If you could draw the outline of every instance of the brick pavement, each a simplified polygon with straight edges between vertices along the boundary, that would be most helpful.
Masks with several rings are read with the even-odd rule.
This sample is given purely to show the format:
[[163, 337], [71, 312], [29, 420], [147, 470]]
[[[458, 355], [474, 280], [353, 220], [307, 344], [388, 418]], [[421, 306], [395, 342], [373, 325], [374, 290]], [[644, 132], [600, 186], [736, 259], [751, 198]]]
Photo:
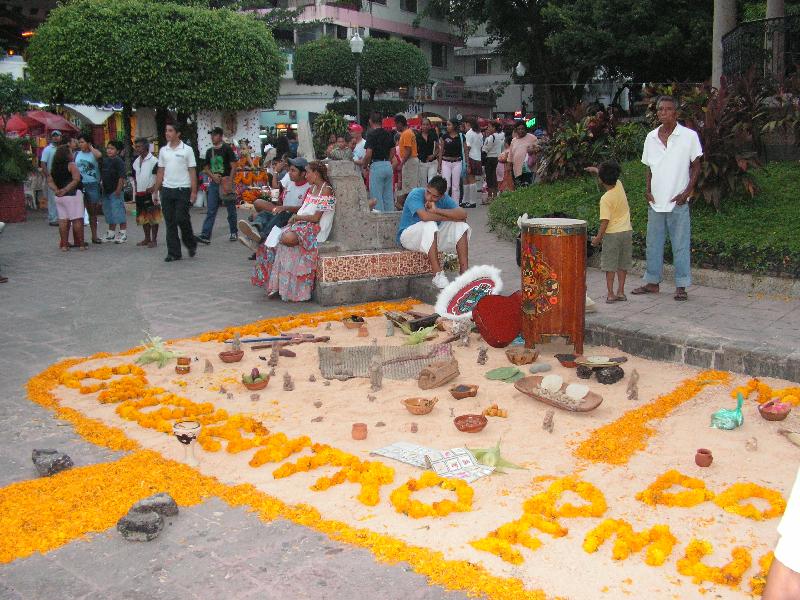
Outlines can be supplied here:
[[[38, 213], [26, 223], [9, 225], [0, 238], [0, 270], [12, 280], [0, 286], [2, 311], [0, 378], [0, 485], [35, 477], [29, 454], [34, 447], [56, 447], [69, 453], [78, 465], [112, 460], [120, 455], [84, 442], [69, 427], [26, 399], [23, 387], [28, 378], [63, 357], [124, 350], [142, 340], [145, 331], [167, 338], [194, 334], [207, 330], [320, 307], [310, 303], [291, 305], [269, 300], [249, 284], [247, 252], [240, 244], [227, 241], [223, 219], [219, 217], [212, 246], [200, 246], [197, 258], [164, 264], [163, 230], [159, 249], [135, 247], [141, 232], [133, 226], [128, 244], [95, 246], [86, 252], [59, 253], [56, 233]], [[464, 597], [426, 584], [424, 579], [401, 565], [389, 566], [376, 563], [368, 552], [330, 541], [318, 533], [286, 522], [264, 523], [244, 512], [213, 500], [186, 510], [158, 540], [147, 545], [124, 542], [112, 530], [49, 553], [0, 566], [0, 598], [147, 598], [174, 597], [349, 598], [358, 597], [423, 599]], [[800, 362], [793, 345], [800, 330], [800, 300], [757, 298], [714, 288], [693, 287], [689, 303], [675, 303], [669, 294], [631, 298], [627, 303], [603, 305], [603, 274], [591, 269], [588, 276], [589, 293], [598, 300], [598, 312], [587, 319], [587, 335], [598, 342], [619, 344], [624, 350], [696, 364], [710, 359], [715, 366], [750, 372], [771, 369], [786, 377]], [[503, 272], [508, 292], [520, 287], [512, 243], [498, 239], [486, 228], [486, 210], [471, 210], [473, 263], [488, 255]], [[204, 215], [195, 211], [193, 219], [197, 226]]]

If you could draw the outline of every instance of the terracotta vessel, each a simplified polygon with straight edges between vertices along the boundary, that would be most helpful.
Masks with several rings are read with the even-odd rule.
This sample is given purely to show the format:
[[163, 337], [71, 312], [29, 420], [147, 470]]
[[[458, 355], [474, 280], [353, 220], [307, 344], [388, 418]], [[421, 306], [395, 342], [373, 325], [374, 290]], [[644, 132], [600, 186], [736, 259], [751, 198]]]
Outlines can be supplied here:
[[713, 456], [711, 451], [704, 448], [699, 448], [695, 456], [695, 463], [700, 467], [707, 467], [711, 465], [713, 461]]
[[458, 400], [469, 397], [476, 397], [479, 387], [480, 386], [469, 384], [471, 385], [462, 384], [458, 384], [460, 385], [452, 386], [449, 390], [450, 394], [456, 399]]
[[191, 367], [188, 365], [183, 365], [179, 364], [175, 366], [175, 372], [178, 374], [188, 374], [190, 371]]
[[459, 415], [454, 420], [454, 425], [459, 431], [469, 433], [476, 433], [484, 429], [489, 420], [484, 415], [471, 414]]
[[177, 358], [177, 364], [183, 366], [190, 365], [191, 361], [191, 358], [187, 356], [182, 356]]
[[518, 347], [508, 348], [505, 352], [507, 357], [510, 362], [516, 365], [522, 365], [534, 363], [539, 355], [539, 351], [531, 349]]
[[269, 376], [266, 376], [263, 380], [252, 383], [247, 383], [243, 382], [243, 384], [248, 390], [253, 391], [257, 391], [266, 388], [269, 382]]
[[566, 368], [574, 368], [578, 365], [575, 361], [578, 355], [572, 354], [554, 354], [555, 358], [559, 361], [562, 366]]
[[243, 350], [234, 351], [236, 350], [227, 350], [219, 353], [219, 357], [222, 361], [226, 363], [230, 363], [239, 362], [242, 358], [244, 354]]
[[351, 435], [354, 440], [363, 440], [367, 438], [367, 424], [363, 423], [354, 423], [352, 426], [352, 430]]
[[778, 402], [774, 400], [771, 400], [758, 406], [759, 414], [766, 420], [771, 421], [782, 421], [788, 416], [791, 411], [791, 406], [787, 404]]
[[351, 329], [357, 329], [361, 327], [364, 323], [364, 319], [362, 317], [354, 316], [343, 319], [343, 323], [346, 328]]
[[419, 397], [414, 398], [409, 398], [401, 401], [401, 402], [411, 414], [418, 415], [424, 415], [430, 413], [439, 399], [435, 397], [431, 399]]
[[367, 327], [365, 326], [367, 325], [363, 325], [359, 327], [358, 332], [358, 337], [367, 337], [369, 336], [369, 332]]

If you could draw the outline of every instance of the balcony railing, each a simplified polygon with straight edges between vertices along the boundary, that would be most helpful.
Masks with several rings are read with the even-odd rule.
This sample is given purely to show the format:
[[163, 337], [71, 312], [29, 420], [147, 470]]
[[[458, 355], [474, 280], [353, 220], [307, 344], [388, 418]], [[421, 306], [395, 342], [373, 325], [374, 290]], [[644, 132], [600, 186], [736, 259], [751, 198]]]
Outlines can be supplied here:
[[800, 59], [800, 15], [787, 17], [758, 20], [742, 23], [722, 38], [723, 56], [723, 74], [729, 78], [744, 75], [754, 66], [759, 75], [781, 80], [787, 75], [797, 70]]

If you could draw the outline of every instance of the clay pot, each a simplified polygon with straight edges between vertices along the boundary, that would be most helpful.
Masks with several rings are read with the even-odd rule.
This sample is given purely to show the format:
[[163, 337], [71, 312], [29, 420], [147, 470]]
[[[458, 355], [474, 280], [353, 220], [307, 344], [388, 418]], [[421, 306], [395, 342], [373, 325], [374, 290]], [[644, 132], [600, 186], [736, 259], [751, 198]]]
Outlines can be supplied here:
[[476, 397], [479, 387], [480, 386], [469, 384], [471, 385], [462, 384], [458, 384], [460, 385], [453, 386], [449, 388], [449, 392], [454, 398], [458, 400], [469, 397]]
[[183, 366], [190, 365], [191, 361], [190, 357], [186, 356], [182, 356], [177, 358], [177, 364]]
[[704, 448], [699, 448], [695, 456], [695, 463], [700, 467], [708, 467], [712, 464], [713, 460], [713, 456], [711, 451]]
[[253, 391], [257, 391], [266, 388], [269, 382], [269, 376], [266, 376], [263, 380], [252, 383], [247, 383], [243, 382], [243, 384], [248, 390]]
[[232, 350], [228, 350], [219, 353], [219, 358], [225, 363], [230, 363], [239, 362], [242, 358], [244, 354], [243, 350], [236, 351]]
[[357, 329], [361, 327], [365, 322], [363, 318], [358, 316], [351, 316], [343, 319], [343, 323], [346, 328], [351, 329]]
[[539, 351], [532, 349], [515, 347], [506, 349], [506, 356], [510, 362], [516, 365], [522, 365], [534, 363], [539, 356]]
[[759, 414], [766, 420], [771, 421], [782, 421], [788, 416], [791, 411], [791, 406], [783, 404], [774, 400], [771, 400], [758, 406]]
[[488, 422], [488, 420], [484, 415], [470, 414], [466, 414], [456, 417], [454, 420], [454, 425], [459, 431], [469, 433], [475, 433], [484, 429]]
[[179, 364], [175, 366], [175, 371], [177, 374], [181, 374], [181, 375], [189, 373], [191, 368], [189, 365], [183, 365]]
[[354, 423], [352, 426], [352, 430], [351, 435], [354, 440], [363, 440], [367, 438], [367, 423]]
[[401, 402], [411, 414], [418, 415], [424, 415], [430, 413], [438, 401], [436, 397], [430, 399], [419, 397], [409, 398], [401, 401]]

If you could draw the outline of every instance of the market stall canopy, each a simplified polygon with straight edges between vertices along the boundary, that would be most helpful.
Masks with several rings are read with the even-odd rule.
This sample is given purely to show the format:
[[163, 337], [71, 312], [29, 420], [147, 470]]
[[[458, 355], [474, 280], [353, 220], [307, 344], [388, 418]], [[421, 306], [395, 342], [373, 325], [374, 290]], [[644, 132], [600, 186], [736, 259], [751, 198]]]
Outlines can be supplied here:
[[104, 125], [107, 120], [118, 111], [111, 107], [100, 107], [78, 104], [65, 104], [64, 106], [77, 116], [81, 118], [84, 122], [94, 125]]
[[47, 132], [54, 130], [59, 130], [63, 133], [71, 133], [75, 134], [79, 133], [79, 130], [63, 117], [56, 114], [44, 111], [28, 111], [27, 116], [44, 125]]
[[2, 118], [0, 118], [0, 127], [4, 128], [6, 134], [18, 136], [37, 136], [44, 135], [45, 131], [45, 127], [42, 123], [23, 114], [17, 113], [8, 119], [8, 123], [4, 123]]

